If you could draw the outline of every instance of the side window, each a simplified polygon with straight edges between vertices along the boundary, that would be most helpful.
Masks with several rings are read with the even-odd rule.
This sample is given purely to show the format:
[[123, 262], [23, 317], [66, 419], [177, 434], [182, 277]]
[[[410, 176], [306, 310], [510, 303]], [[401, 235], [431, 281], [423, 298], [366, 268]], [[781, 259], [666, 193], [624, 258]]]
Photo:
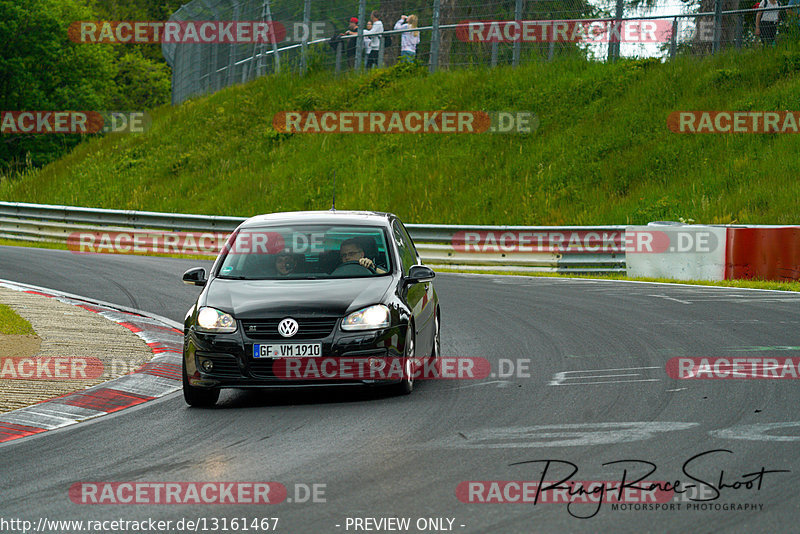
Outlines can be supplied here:
[[416, 252], [413, 247], [413, 244], [405, 231], [398, 222], [393, 222], [393, 230], [394, 238], [397, 243], [400, 254], [400, 258], [402, 263], [402, 271], [404, 275], [408, 274], [410, 267], [416, 264]]
[[400, 230], [405, 239], [406, 244], [410, 250], [410, 251], [413, 256], [414, 260], [414, 264], [420, 263], [419, 255], [411, 238], [410, 235], [403, 224], [399, 223]]

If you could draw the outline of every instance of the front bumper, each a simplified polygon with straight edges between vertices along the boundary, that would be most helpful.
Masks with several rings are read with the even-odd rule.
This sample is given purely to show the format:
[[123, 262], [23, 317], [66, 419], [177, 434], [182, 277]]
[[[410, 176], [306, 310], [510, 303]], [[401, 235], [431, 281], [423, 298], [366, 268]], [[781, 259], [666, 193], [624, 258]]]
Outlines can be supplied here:
[[[399, 379], [364, 379], [357, 373], [351, 379], [346, 375], [328, 379], [317, 375], [312, 378], [303, 378], [303, 373], [293, 374], [285, 371], [285, 362], [279, 363], [277, 359], [253, 357], [253, 344], [275, 342], [249, 338], [240, 328], [232, 334], [209, 334], [197, 332], [191, 329], [185, 337], [183, 355], [189, 384], [196, 387], [215, 388], [268, 388], [360, 385], [364, 384], [377, 385], [398, 383]], [[320, 339], [303, 339], [302, 342], [322, 343], [322, 356], [310, 359], [321, 362], [330, 359], [363, 360], [380, 360], [403, 357], [407, 325], [401, 324], [388, 328], [374, 331], [352, 332], [341, 331], [337, 325], [329, 335]], [[211, 360], [212, 368], [207, 372], [201, 364], [206, 360]]]

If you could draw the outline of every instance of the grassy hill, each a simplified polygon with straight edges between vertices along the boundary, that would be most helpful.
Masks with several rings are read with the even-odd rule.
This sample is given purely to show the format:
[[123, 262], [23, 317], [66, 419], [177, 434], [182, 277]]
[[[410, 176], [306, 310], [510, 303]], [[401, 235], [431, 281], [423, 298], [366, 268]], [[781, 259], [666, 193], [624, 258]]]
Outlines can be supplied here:
[[[0, 183], [1, 200], [113, 208], [247, 216], [271, 211], [330, 208], [332, 170], [337, 170], [337, 208], [393, 211], [409, 222], [495, 224], [623, 224], [682, 218], [704, 223], [800, 223], [800, 136], [789, 134], [686, 135], [669, 132], [666, 117], [674, 110], [800, 110], [800, 46], [789, 48], [732, 52], [705, 59], [686, 57], [671, 63], [626, 60], [611, 65], [568, 59], [509, 68], [462, 70], [428, 75], [424, 69], [397, 68], [338, 78], [320, 72], [303, 78], [284, 75], [264, 78], [176, 106], [152, 110], [153, 127], [144, 134], [112, 135], [83, 142], [71, 154], [37, 172]], [[280, 134], [271, 127], [275, 112], [292, 110], [531, 110], [541, 121], [537, 132], [525, 135], [361, 134]]]

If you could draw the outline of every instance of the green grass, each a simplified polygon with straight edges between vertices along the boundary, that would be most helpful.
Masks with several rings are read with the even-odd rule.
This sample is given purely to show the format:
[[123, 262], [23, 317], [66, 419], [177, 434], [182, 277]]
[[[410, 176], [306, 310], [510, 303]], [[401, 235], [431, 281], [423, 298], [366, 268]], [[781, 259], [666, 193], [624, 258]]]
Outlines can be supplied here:
[[0, 334], [13, 335], [34, 335], [36, 334], [29, 322], [24, 319], [17, 314], [8, 306], [0, 304]]
[[[1, 200], [111, 208], [244, 216], [273, 211], [330, 208], [333, 170], [337, 170], [337, 208], [388, 210], [413, 223], [559, 225], [647, 223], [656, 220], [691, 219], [698, 223], [798, 224], [800, 218], [799, 135], [691, 135], [670, 133], [665, 119], [674, 110], [800, 110], [800, 43], [787, 47], [728, 52], [704, 59], [686, 57], [664, 64], [648, 60], [604, 64], [569, 58], [511, 68], [457, 70], [430, 75], [423, 69], [395, 68], [336, 78], [329, 74], [269, 76], [173, 107], [152, 110], [153, 126], [146, 134], [92, 138], [43, 170], [0, 182]], [[352, 134], [280, 134], [271, 127], [275, 112], [291, 110], [436, 110], [531, 110], [539, 116], [540, 128], [530, 135]]]
[[66, 243], [43, 242], [31, 241], [25, 241], [0, 238], [0, 246], [7, 246], [28, 247], [37, 248], [56, 249], [67, 250], [67, 246]]

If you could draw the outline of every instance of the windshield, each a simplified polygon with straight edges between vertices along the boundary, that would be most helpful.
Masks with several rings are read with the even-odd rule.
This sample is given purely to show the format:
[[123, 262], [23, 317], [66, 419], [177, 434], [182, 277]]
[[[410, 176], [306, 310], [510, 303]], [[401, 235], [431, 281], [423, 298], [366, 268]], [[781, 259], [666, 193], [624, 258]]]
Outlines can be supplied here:
[[227, 245], [217, 276], [221, 278], [254, 280], [259, 279], [299, 279], [371, 277], [384, 275], [391, 271], [391, 262], [384, 231], [381, 227], [355, 226], [314, 225], [310, 226], [279, 226], [259, 228], [250, 228], [239, 231]]

